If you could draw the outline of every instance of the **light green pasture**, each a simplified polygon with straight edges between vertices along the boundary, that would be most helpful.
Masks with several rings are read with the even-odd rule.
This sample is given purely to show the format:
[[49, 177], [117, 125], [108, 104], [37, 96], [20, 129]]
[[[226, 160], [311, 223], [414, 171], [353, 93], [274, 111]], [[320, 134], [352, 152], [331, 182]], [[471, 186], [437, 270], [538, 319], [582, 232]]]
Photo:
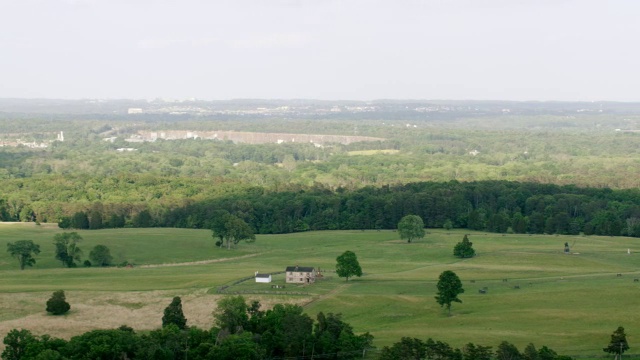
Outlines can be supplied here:
[[[4, 251], [0, 251], [0, 291], [17, 295], [33, 292], [47, 292], [59, 289], [100, 293], [106, 291], [116, 292], [166, 290], [188, 293], [200, 288], [212, 293], [219, 287], [259, 272], [278, 272], [291, 265], [313, 266], [325, 271], [323, 280], [311, 286], [287, 285], [285, 289], [271, 289], [270, 285], [248, 281], [230, 287], [228, 291], [248, 293], [271, 292], [252, 296], [304, 299], [307, 313], [314, 317], [319, 311], [340, 313], [359, 332], [371, 332], [375, 337], [377, 346], [389, 345], [404, 336], [439, 339], [459, 348], [469, 342], [495, 346], [505, 339], [522, 348], [531, 341], [538, 346], [546, 345], [565, 355], [601, 355], [612, 331], [619, 325], [626, 327], [632, 353], [640, 353], [640, 283], [633, 280], [640, 277], [640, 239], [618, 237], [523, 235], [506, 235], [471, 232], [470, 239], [478, 253], [475, 258], [461, 260], [452, 256], [453, 245], [463, 238], [464, 231], [431, 231], [425, 239], [410, 244], [400, 241], [395, 231], [332, 231], [277, 235], [259, 235], [253, 244], [240, 243], [234, 250], [216, 249], [210, 231], [178, 229], [126, 229], [91, 231], [78, 231], [85, 240], [80, 244], [86, 255], [97, 244], [107, 245], [118, 262], [126, 260], [137, 264], [134, 268], [86, 268], [66, 269], [53, 259], [53, 235], [62, 231], [55, 228], [21, 224], [12, 225], [2, 224], [0, 228], [0, 249], [5, 249], [7, 242], [29, 238], [42, 246], [35, 267], [20, 271], [17, 262]], [[439, 274], [445, 270], [454, 270], [463, 281], [465, 290], [461, 304], [454, 303], [451, 318], [435, 302], [435, 285]], [[355, 251], [365, 275], [345, 282], [334, 274], [335, 258], [346, 250]], [[34, 310], [17, 302], [14, 309], [3, 309], [0, 319], [21, 316]], [[565, 241], [571, 244], [573, 255], [562, 254]], [[274, 275], [274, 284], [284, 285], [284, 275]], [[171, 267], [167, 263], [205, 262]], [[477, 291], [486, 287], [486, 295]]]

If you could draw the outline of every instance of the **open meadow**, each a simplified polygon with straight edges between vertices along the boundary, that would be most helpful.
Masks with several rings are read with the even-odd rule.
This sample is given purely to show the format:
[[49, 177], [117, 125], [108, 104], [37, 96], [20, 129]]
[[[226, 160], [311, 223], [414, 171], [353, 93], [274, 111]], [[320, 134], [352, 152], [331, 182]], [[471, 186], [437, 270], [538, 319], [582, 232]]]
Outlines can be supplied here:
[[[123, 324], [142, 330], [160, 327], [163, 310], [174, 296], [181, 296], [188, 324], [206, 328], [212, 325], [212, 315], [220, 287], [229, 286], [226, 291], [243, 293], [247, 299], [259, 299], [266, 307], [281, 301], [302, 304], [312, 318], [320, 311], [338, 313], [360, 333], [368, 331], [375, 336], [374, 344], [379, 348], [397, 341], [404, 336], [442, 340], [458, 348], [469, 342], [496, 347], [504, 339], [522, 348], [531, 341], [538, 347], [545, 345], [562, 354], [579, 356], [604, 355], [602, 348], [609, 342], [611, 333], [619, 326], [625, 326], [632, 354], [640, 353], [640, 314], [639, 310], [640, 278], [640, 239], [621, 237], [526, 235], [505, 235], [480, 232], [432, 230], [423, 239], [407, 245], [394, 231], [330, 231], [258, 236], [254, 244], [240, 243], [235, 250], [216, 249], [210, 231], [160, 228], [81, 231], [84, 260], [95, 245], [102, 244], [109, 247], [116, 263], [128, 261], [136, 265], [132, 268], [64, 268], [54, 257], [53, 235], [63, 231], [53, 226], [1, 223], [0, 231], [0, 338], [14, 327], [66, 338], [96, 328], [113, 328]], [[251, 280], [234, 284], [238, 280], [252, 276], [255, 271], [277, 273], [292, 265], [319, 267], [325, 276], [315, 284], [307, 286], [287, 285], [285, 289], [272, 289], [269, 284], [257, 284]], [[444, 269], [456, 272], [463, 282], [465, 293], [460, 296], [463, 303], [453, 303], [451, 318], [434, 300], [437, 278]], [[32, 240], [42, 247], [35, 266], [21, 271], [16, 260], [5, 251], [7, 243], [23, 239]], [[334, 274], [336, 257], [348, 249], [356, 253], [365, 275], [347, 282]], [[45, 302], [54, 290], [64, 289], [72, 309], [66, 316], [56, 317], [45, 314]], [[471, 259], [457, 259], [452, 254], [454, 246], [466, 232], [478, 255]], [[274, 274], [274, 284], [284, 284], [284, 275]], [[563, 254], [564, 242], [571, 244], [572, 255]], [[486, 294], [478, 293], [486, 287]]]

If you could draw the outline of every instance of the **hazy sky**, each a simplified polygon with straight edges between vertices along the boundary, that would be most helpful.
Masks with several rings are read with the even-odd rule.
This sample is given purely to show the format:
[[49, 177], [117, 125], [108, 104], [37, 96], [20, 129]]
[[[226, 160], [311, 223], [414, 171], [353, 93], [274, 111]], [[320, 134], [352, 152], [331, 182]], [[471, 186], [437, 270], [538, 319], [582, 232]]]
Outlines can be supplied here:
[[619, 101], [640, 101], [640, 0], [259, 0], [164, 0], [0, 0], [0, 97], [27, 98], [172, 98], [229, 99], [233, 98], [394, 99], [614, 100]]

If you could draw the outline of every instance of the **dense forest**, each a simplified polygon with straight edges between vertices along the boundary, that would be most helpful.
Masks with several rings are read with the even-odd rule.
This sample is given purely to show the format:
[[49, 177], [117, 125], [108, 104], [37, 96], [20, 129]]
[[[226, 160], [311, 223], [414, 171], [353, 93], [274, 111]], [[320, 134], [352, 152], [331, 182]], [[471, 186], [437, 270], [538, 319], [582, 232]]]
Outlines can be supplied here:
[[420, 216], [429, 228], [464, 228], [502, 233], [590, 234], [640, 237], [640, 191], [585, 188], [544, 184], [491, 181], [467, 183], [452, 181], [445, 183], [413, 183], [402, 185], [362, 188], [350, 191], [340, 188], [335, 191], [321, 187], [271, 192], [255, 187], [233, 194], [171, 208], [160, 207], [154, 208], [141, 207], [133, 211], [130, 204], [114, 204], [108, 208], [97, 202], [86, 211], [80, 211], [69, 217], [62, 217], [61, 226], [66, 228], [95, 229], [110, 227], [154, 227], [211, 228], [217, 217], [224, 213], [230, 213], [244, 220], [259, 234], [284, 233], [311, 230], [365, 229], [395, 229], [402, 216], [413, 214]]
[[[223, 210], [246, 220], [259, 234], [328, 229], [392, 229], [404, 214], [420, 215], [428, 227], [455, 227], [499, 232], [620, 235], [639, 236], [640, 147], [639, 116], [635, 107], [606, 103], [419, 103], [382, 102], [369, 104], [355, 103], [272, 102], [257, 103], [245, 102], [177, 104], [185, 109], [208, 109], [205, 115], [163, 113], [163, 108], [174, 109], [176, 104], [149, 103], [149, 113], [126, 115], [126, 106], [146, 106], [138, 102], [86, 103], [67, 103], [63, 101], [40, 104], [47, 113], [23, 112], [0, 112], [0, 142], [0, 219], [6, 221], [61, 222], [64, 227], [86, 228], [160, 226], [208, 228], [213, 214]], [[346, 144], [282, 143], [246, 144], [223, 140], [186, 139], [133, 142], [127, 140], [138, 132], [163, 130], [273, 132], [375, 136], [384, 140]], [[8, 109], [23, 109], [25, 104], [8, 102]], [[60, 131], [64, 132], [64, 141], [55, 140]], [[103, 112], [82, 113], [94, 109]]]

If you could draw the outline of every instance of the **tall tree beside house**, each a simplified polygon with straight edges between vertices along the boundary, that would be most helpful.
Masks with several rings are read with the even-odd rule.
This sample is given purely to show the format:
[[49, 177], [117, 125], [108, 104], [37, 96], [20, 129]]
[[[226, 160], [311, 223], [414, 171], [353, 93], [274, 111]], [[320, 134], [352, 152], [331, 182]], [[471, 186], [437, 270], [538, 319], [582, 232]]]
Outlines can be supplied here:
[[33, 266], [36, 262], [33, 256], [40, 253], [40, 247], [31, 240], [20, 240], [13, 243], [7, 243], [7, 251], [11, 256], [16, 258], [19, 262], [20, 268], [22, 271], [27, 266]]
[[351, 251], [345, 251], [343, 254], [337, 257], [336, 272], [339, 277], [345, 277], [348, 282], [349, 277], [358, 276], [358, 277], [362, 276], [362, 270], [358, 261], [356, 254]]
[[454, 250], [454, 256], [462, 258], [469, 258], [475, 256], [475, 251], [472, 246], [472, 242], [469, 241], [468, 236], [469, 235], [465, 234], [463, 240], [455, 245]]
[[435, 297], [438, 304], [442, 307], [446, 306], [449, 317], [451, 314], [451, 303], [454, 302], [463, 303], [458, 297], [458, 295], [464, 293], [464, 289], [462, 287], [462, 283], [458, 276], [452, 271], [447, 270], [441, 273], [437, 285], [437, 296]]
[[409, 244], [414, 240], [423, 238], [425, 235], [424, 224], [423, 219], [416, 215], [408, 215], [403, 217], [400, 221], [397, 226], [401, 239], [406, 239]]
[[76, 267], [76, 261], [80, 261], [82, 252], [78, 245], [82, 238], [77, 232], [62, 232], [64, 233], [54, 235], [55, 255], [56, 259], [62, 262], [63, 265], [70, 268], [72, 267]]
[[162, 326], [165, 327], [171, 324], [175, 325], [181, 330], [186, 328], [187, 319], [185, 317], [182, 309], [181, 298], [176, 296], [169, 305], [165, 308], [163, 317], [162, 318]]

